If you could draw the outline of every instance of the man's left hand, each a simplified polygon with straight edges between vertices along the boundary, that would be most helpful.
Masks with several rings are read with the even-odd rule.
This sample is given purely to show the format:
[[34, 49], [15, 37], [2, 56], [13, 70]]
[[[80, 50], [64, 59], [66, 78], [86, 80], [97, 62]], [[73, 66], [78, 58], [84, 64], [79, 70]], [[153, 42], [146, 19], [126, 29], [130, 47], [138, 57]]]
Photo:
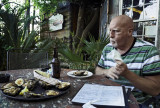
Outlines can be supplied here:
[[117, 65], [115, 66], [116, 72], [118, 75], [125, 76], [128, 72], [129, 71], [127, 65], [121, 61], [116, 61]]

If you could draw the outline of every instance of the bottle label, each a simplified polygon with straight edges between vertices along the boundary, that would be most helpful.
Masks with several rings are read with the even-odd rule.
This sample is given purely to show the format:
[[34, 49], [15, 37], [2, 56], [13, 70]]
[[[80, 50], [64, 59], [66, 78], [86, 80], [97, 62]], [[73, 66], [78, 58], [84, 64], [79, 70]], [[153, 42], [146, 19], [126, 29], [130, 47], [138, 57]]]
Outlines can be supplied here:
[[52, 77], [55, 78], [60, 78], [60, 64], [58, 63], [53, 63], [52, 66]]

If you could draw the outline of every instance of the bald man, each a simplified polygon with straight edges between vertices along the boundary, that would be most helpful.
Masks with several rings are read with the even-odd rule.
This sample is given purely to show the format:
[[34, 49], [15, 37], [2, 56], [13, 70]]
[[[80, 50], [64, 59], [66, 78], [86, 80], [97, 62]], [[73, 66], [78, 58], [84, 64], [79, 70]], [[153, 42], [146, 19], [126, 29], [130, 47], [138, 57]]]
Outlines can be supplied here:
[[[95, 73], [98, 75], [104, 74], [106, 76], [118, 82], [120, 82], [120, 84], [127, 84], [132, 85], [135, 87], [148, 94], [154, 96], [158, 95], [160, 92], [160, 60], [158, 51], [155, 46], [148, 42], [140, 40], [132, 36], [133, 28], [133, 22], [131, 18], [125, 15], [121, 15], [116, 17], [111, 21], [109, 28], [110, 32], [110, 43], [104, 47], [101, 57], [95, 70]], [[121, 61], [115, 61], [107, 56], [107, 54], [111, 52], [114, 48], [115, 49], [120, 53], [123, 60], [123, 62]]]

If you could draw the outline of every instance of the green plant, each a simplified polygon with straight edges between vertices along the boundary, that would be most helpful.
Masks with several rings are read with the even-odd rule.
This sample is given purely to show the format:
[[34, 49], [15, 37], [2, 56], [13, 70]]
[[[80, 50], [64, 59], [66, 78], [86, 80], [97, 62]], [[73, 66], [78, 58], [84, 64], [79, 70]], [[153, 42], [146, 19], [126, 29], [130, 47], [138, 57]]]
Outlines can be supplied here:
[[[109, 44], [109, 37], [101, 36], [100, 36], [98, 40], [95, 40], [93, 36], [90, 35], [89, 40], [90, 38], [90, 41], [84, 40], [83, 39], [84, 47], [80, 48], [82, 49], [77, 53], [76, 54], [74, 50], [70, 50], [68, 46], [66, 44], [62, 43], [61, 44], [60, 42], [61, 46], [59, 46], [59, 50], [58, 50], [66, 60], [66, 62], [68, 62], [71, 66], [72, 67], [76, 68], [77, 69], [86, 69], [91, 71], [94, 72], [94, 69], [101, 55], [101, 53], [104, 47], [108, 42]], [[85, 52], [87, 56], [87, 60], [84, 59], [84, 54]]]
[[85, 45], [83, 49], [83, 51], [87, 53], [88, 57], [88, 58], [87, 62], [88, 61], [90, 65], [89, 67], [90, 69], [95, 68], [95, 67], [97, 64], [99, 60], [103, 49], [105, 45], [109, 43], [109, 37], [105, 37], [105, 35], [99, 36], [98, 40], [94, 40], [96, 39], [91, 35], [89, 37], [90, 41], [84, 40], [83, 41], [84, 45]]
[[38, 9], [40, 10], [42, 16], [43, 15], [50, 15], [50, 13], [54, 13], [56, 11], [58, 3], [62, 1], [63, 0], [33, 0], [34, 6]]
[[[6, 3], [7, 6], [0, 6], [0, 12], [1, 30], [2, 30], [0, 34], [0, 41], [2, 45], [0, 49], [1, 49], [1, 52], [3, 52], [1, 58], [3, 58], [3, 61], [1, 62], [4, 66], [5, 62], [6, 64], [6, 54], [7, 50], [14, 49], [19, 49], [20, 52], [31, 52], [46, 51], [51, 47], [53, 43], [51, 39], [41, 39], [39, 35], [39, 31], [38, 30], [34, 30], [30, 32], [27, 31], [30, 24], [31, 20], [33, 20], [37, 17], [35, 16], [25, 16], [24, 14], [28, 6], [29, 5], [22, 6], [16, 5], [15, 7], [11, 8], [9, 4], [11, 3]], [[3, 69], [4, 69], [4, 67], [3, 65]]]

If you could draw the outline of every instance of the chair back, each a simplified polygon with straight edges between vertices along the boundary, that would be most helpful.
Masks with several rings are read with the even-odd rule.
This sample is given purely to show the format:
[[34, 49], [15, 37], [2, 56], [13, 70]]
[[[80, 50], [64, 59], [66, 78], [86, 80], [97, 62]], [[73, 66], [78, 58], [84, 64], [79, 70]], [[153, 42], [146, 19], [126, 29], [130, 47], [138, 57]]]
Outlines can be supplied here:
[[47, 65], [48, 65], [48, 53], [46, 52], [35, 52], [37, 53], [29, 52], [21, 52], [17, 50], [18, 51], [14, 50], [15, 51], [9, 50], [7, 53], [7, 70], [23, 69], [41, 68], [42, 68]]

